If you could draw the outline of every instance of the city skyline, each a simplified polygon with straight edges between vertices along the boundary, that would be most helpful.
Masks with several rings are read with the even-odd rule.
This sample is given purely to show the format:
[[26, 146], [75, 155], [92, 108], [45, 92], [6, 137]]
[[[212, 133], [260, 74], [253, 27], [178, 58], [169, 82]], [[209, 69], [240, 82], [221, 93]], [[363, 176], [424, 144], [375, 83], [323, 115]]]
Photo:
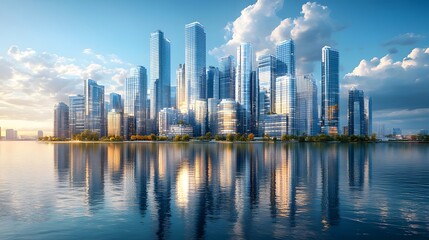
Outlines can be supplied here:
[[[332, 45], [341, 52], [340, 75], [340, 127], [347, 125], [347, 102], [348, 90], [352, 87], [358, 87], [373, 98], [374, 124], [386, 124], [386, 129], [396, 127], [415, 132], [422, 128], [428, 128], [429, 102], [427, 95], [429, 51], [427, 37], [428, 33], [424, 26], [404, 28], [401, 22], [395, 31], [388, 29], [385, 34], [374, 35], [378, 41], [368, 48], [378, 48], [372, 51], [366, 49], [358, 50], [365, 46], [357, 44], [351, 50], [346, 47], [357, 42], [350, 37], [343, 39], [344, 32], [361, 27], [360, 25], [340, 26], [338, 19], [342, 18], [334, 1], [323, 1], [319, 3], [301, 3], [301, 14], [298, 6], [290, 1], [259, 1], [232, 2], [225, 17], [227, 33], [231, 34], [221, 41], [213, 39], [222, 38], [222, 29], [216, 27], [218, 23], [212, 23], [199, 13], [193, 16], [200, 18], [182, 24], [182, 17], [179, 25], [174, 24], [174, 31], [169, 27], [162, 28], [163, 22], [153, 29], [144, 29], [142, 39], [149, 43], [150, 33], [159, 29], [169, 36], [172, 52], [171, 71], [175, 72], [179, 63], [185, 63], [185, 58], [176, 52], [184, 52], [184, 25], [195, 20], [201, 22], [207, 35], [206, 68], [210, 66], [218, 67], [217, 58], [229, 55], [235, 56], [237, 41], [250, 42], [256, 54], [253, 61], [262, 53], [274, 53], [273, 43], [292, 37], [296, 45], [296, 67], [298, 73], [312, 73], [320, 88], [321, 75], [319, 71], [321, 52], [315, 45]], [[16, 35], [0, 40], [0, 45], [4, 49], [0, 54], [0, 75], [2, 86], [0, 92], [0, 125], [2, 129], [13, 128], [24, 132], [42, 130], [49, 136], [53, 128], [53, 106], [59, 102], [68, 102], [69, 95], [83, 94], [83, 80], [93, 79], [106, 88], [104, 93], [106, 97], [113, 92], [123, 93], [123, 83], [131, 67], [139, 65], [149, 68], [149, 44], [132, 46], [139, 49], [140, 58], [136, 60], [112, 47], [105, 46], [104, 51], [98, 50], [95, 42], [86, 41], [84, 37], [74, 37], [82, 40], [71, 48], [86, 45], [78, 51], [62, 51], [55, 47], [37, 44], [38, 40], [33, 42], [20, 39], [25, 34], [18, 29]], [[313, 26], [316, 17], [322, 17], [322, 23], [344, 29], [329, 29], [327, 39], [314, 39], [316, 44], [304, 45], [303, 36], [315, 36], [325, 30], [322, 26]], [[269, 41], [261, 41], [250, 36], [264, 27], [271, 31]], [[260, 23], [251, 22], [249, 26], [244, 25], [246, 19], [258, 19], [265, 20]], [[271, 12], [277, 19], [261, 16], [261, 12]], [[7, 9], [13, 13], [15, 8], [12, 2], [6, 2]], [[127, 39], [117, 40], [116, 45], [128, 45]], [[7, 32], [6, 21], [1, 21], [1, 28]], [[288, 6], [299, 11], [292, 13], [285, 10]], [[177, 85], [173, 75], [170, 80], [172, 86]], [[40, 38], [45, 39], [50, 35], [48, 30], [46, 36], [41, 33]], [[281, 23], [272, 28], [272, 21]], [[242, 27], [248, 27], [249, 32], [244, 31]], [[315, 27], [305, 30], [303, 26]], [[53, 4], [52, 8], [62, 8]], [[391, 15], [382, 12], [387, 18]], [[184, 6], [192, 1], [185, 1]], [[241, 10], [241, 16], [236, 16]], [[45, 6], [47, 1], [40, 4]], [[134, 51], [127, 50], [135, 55]], [[305, 53], [310, 50], [314, 52]]]

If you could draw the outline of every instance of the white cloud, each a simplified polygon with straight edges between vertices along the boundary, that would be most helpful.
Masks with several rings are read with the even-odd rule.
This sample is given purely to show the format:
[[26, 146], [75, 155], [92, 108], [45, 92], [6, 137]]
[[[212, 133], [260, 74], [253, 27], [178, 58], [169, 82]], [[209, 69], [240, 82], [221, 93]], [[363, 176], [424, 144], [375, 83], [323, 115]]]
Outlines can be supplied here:
[[[90, 48], [83, 51], [84, 57], [78, 62], [74, 59], [47, 52], [38, 52], [32, 48], [21, 49], [17, 46], [11, 46], [8, 50], [6, 55], [0, 57], [0, 120], [5, 128], [5, 123], [16, 122], [34, 122], [36, 126], [52, 126], [53, 111], [53, 107], [57, 102], [62, 101], [68, 104], [68, 96], [83, 93], [83, 80], [89, 78], [99, 81], [100, 84], [105, 85], [106, 95], [112, 91], [120, 91], [122, 89], [121, 78], [125, 78], [131, 64], [124, 63], [114, 54], [104, 56], [100, 54], [95, 54]], [[96, 55], [99, 55], [103, 57], [98, 59]], [[109, 59], [109, 61], [101, 61], [104, 59]], [[18, 128], [21, 126], [8, 126]], [[48, 131], [51, 129], [44, 129]]]
[[301, 15], [296, 18], [289, 18], [281, 19], [277, 14], [278, 10], [283, 6], [283, 1], [259, 0], [254, 4], [247, 7], [242, 11], [240, 16], [233, 22], [228, 23], [225, 28], [228, 35], [233, 36], [224, 44], [211, 50], [210, 54], [220, 57], [227, 54], [235, 55], [236, 47], [242, 42], [251, 42], [257, 55], [264, 53], [274, 52], [275, 44], [284, 40], [291, 38], [295, 41], [297, 68], [298, 73], [308, 73], [313, 71], [314, 62], [321, 60], [321, 48], [326, 45], [336, 45], [332, 38], [332, 34], [340, 28], [335, 24], [330, 15], [330, 11], [328, 7], [312, 2], [308, 2], [302, 5]]

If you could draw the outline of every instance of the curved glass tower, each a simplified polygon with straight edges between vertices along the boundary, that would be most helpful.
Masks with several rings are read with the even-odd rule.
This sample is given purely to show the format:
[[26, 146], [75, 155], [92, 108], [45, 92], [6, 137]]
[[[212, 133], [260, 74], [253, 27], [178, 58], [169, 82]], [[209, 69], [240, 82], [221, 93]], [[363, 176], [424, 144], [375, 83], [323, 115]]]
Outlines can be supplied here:
[[253, 50], [251, 44], [247, 43], [242, 43], [237, 49], [237, 59], [236, 82], [236, 89], [235, 98], [237, 102], [240, 106], [240, 112], [239, 131], [244, 134], [252, 132], [252, 74], [252, 70]]
[[322, 49], [321, 90], [321, 132], [325, 134], [329, 134], [331, 135], [339, 133], [339, 70], [339, 52], [330, 48], [329, 46], [322, 47]]

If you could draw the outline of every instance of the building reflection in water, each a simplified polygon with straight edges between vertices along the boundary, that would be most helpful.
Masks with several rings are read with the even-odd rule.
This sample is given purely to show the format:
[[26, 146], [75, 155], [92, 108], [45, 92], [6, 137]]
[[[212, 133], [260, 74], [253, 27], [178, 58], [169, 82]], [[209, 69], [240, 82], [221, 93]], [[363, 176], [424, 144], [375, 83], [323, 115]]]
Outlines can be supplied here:
[[56, 144], [54, 150], [55, 166], [59, 182], [68, 182], [70, 187], [83, 192], [84, 202], [91, 211], [105, 207], [105, 197], [111, 205], [122, 204], [121, 210], [136, 208], [142, 220], [150, 221], [153, 226], [153, 235], [159, 239], [172, 238], [172, 228], [185, 228], [184, 238], [203, 238], [216, 229], [208, 227], [217, 219], [224, 219], [229, 223], [226, 227], [231, 238], [250, 238], [263, 219], [271, 219], [275, 224], [264, 230], [269, 235], [282, 237], [288, 234], [288, 229], [299, 228], [304, 231], [307, 226], [304, 219], [314, 213], [311, 209], [321, 209], [321, 227], [325, 229], [340, 223], [339, 172], [339, 152], [348, 157], [347, 166], [348, 185], [352, 189], [362, 189], [371, 179], [370, 151], [366, 148], [351, 144], [348, 148], [341, 148], [340, 145], [266, 143], [242, 144], [221, 143], [217, 144], [205, 143], [121, 143], [117, 144]]

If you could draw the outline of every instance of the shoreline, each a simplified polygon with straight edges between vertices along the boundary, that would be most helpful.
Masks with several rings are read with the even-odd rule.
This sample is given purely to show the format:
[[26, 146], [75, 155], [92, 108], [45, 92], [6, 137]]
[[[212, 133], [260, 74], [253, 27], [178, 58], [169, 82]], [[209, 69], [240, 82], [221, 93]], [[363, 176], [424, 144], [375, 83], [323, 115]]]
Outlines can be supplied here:
[[[214, 140], [210, 141], [201, 141], [197, 140], [185, 141], [76, 141], [72, 140], [68, 141], [40, 141], [34, 140], [34, 142], [45, 143], [71, 144], [80, 144], [85, 143], [85, 144], [89, 143], [94, 144], [117, 144], [140, 143], [149, 143], [153, 144], [154, 143], [177, 144], [181, 144], [185, 143], [188, 144], [205, 144], [209, 143], [218, 144], [235, 144], [233, 143], [242, 144], [250, 144], [271, 143], [275, 144], [280, 143], [284, 144], [307, 143], [312, 143], [333, 144], [358, 144], [362, 143], [363, 144], [392, 143], [421, 144], [428, 144], [429, 141], [378, 141], [374, 142], [370, 141], [366, 142], [351, 142], [329, 141], [308, 142], [290, 141], [264, 141], [260, 140], [252, 141], [218, 141]], [[31, 142], [31, 140], [20, 141], [19, 139], [18, 141], [3, 141], [6, 142]]]

